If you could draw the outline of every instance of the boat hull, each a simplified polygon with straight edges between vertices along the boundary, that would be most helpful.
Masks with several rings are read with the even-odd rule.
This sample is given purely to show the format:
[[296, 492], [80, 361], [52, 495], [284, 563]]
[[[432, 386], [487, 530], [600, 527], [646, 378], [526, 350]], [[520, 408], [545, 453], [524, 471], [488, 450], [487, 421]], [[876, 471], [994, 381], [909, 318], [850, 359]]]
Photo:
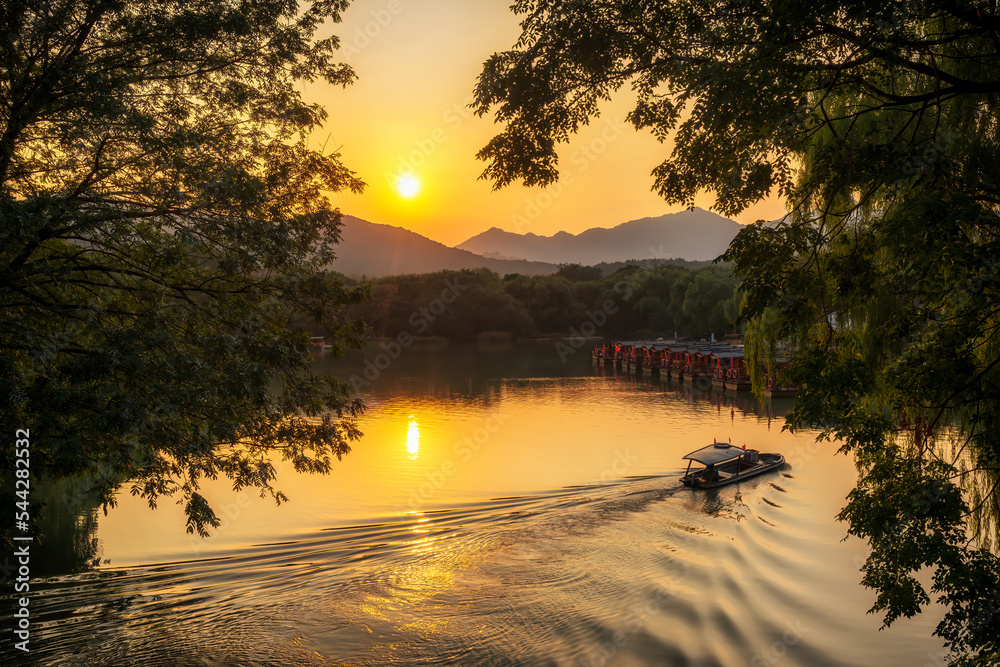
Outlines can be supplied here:
[[717, 466], [717, 470], [730, 476], [714, 481], [706, 481], [698, 477], [702, 470], [684, 476], [680, 479], [684, 485], [692, 488], [705, 489], [716, 488], [741, 481], [781, 467], [785, 462], [783, 455], [762, 453], [759, 457], [758, 462], [749, 466], [740, 459]]
[[797, 389], [791, 388], [769, 388], [764, 391], [765, 396], [773, 398], [791, 398], [795, 397], [797, 393]]

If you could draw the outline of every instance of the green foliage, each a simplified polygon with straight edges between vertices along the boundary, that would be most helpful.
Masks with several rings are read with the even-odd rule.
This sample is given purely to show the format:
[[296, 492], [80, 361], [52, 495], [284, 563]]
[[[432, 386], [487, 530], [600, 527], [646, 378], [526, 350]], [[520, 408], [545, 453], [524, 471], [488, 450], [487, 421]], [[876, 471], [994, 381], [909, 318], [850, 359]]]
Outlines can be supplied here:
[[[725, 335], [736, 316], [736, 282], [729, 267], [710, 266], [696, 271], [660, 263], [648, 269], [629, 264], [604, 278], [597, 268], [566, 265], [554, 276], [507, 275], [503, 279], [489, 270], [444, 271], [430, 274], [385, 277], [371, 282], [372, 300], [357, 306], [353, 312], [366, 321], [376, 336], [395, 336], [404, 331], [417, 336], [436, 335], [459, 341], [471, 341], [483, 332], [507, 332], [516, 338], [551, 334], [564, 335], [579, 330], [587, 321], [597, 325], [597, 332], [608, 337], [632, 337], [642, 330], [656, 336], [672, 337], [675, 330], [681, 335], [698, 338]], [[436, 314], [432, 306], [445, 291], [448, 299]], [[449, 291], [454, 284], [459, 288], [452, 299]]]
[[612, 262], [602, 262], [593, 266], [600, 269], [603, 276], [609, 275], [626, 266], [638, 266], [644, 269], [653, 270], [661, 266], [671, 265], [689, 269], [695, 269], [707, 267], [715, 263], [711, 260], [701, 260], [693, 261], [680, 258], [672, 258], [670, 259], [654, 259], [632, 260]]
[[[37, 477], [85, 476], [106, 506], [123, 484], [154, 506], [159, 497], [179, 492], [187, 508], [188, 530], [201, 533], [219, 521], [198, 491], [200, 481], [226, 475], [237, 489], [250, 486], [283, 500], [273, 483], [275, 455], [290, 460], [298, 470], [325, 472], [359, 434], [350, 418], [362, 408], [337, 379], [312, 375], [308, 332], [299, 323], [306, 317], [348, 343], [362, 333], [344, 309], [364, 296], [321, 268], [333, 259], [340, 219], [324, 193], [363, 186], [337, 159], [309, 148], [308, 136], [326, 117], [322, 108], [302, 102], [299, 91], [304, 80], [348, 84], [354, 73], [334, 60], [337, 38], [315, 38], [324, 20], [338, 21], [346, 2], [203, 2], [64, 1], [51, 3], [7, 2], [0, 11], [4, 39], [0, 49], [0, 346], [0, 413], [6, 427], [31, 429], [31, 473]], [[14, 452], [4, 446], [0, 468], [8, 482]]]
[[558, 276], [574, 282], [593, 281], [600, 280], [603, 276], [601, 269], [593, 266], [583, 266], [579, 264], [561, 264], [556, 274]]
[[[673, 151], [653, 172], [653, 188], [671, 203], [690, 205], [699, 191], [713, 192], [720, 212], [732, 215], [771, 192], [784, 197], [792, 213], [780, 223], [756, 223], [740, 233], [725, 256], [741, 281], [741, 321], [747, 324], [747, 355], [760, 376], [786, 360], [782, 373], [802, 387], [787, 426], [814, 425], [856, 459], [861, 476], [840, 517], [871, 546], [862, 581], [878, 593], [873, 611], [883, 612], [887, 623], [918, 612], [934, 594], [948, 609], [936, 631], [951, 647], [956, 664], [993, 664], [1000, 651], [1000, 563], [995, 552], [1000, 470], [1000, 292], [997, 278], [1000, 241], [1000, 60], [996, 38], [1000, 20], [995, 4], [909, 1], [800, 3], [585, 0], [572, 5], [523, 1], [513, 6], [524, 18], [517, 48], [488, 59], [476, 90], [478, 113], [493, 112], [505, 129], [479, 153], [497, 187], [517, 179], [545, 185], [558, 177], [558, 145], [597, 114], [599, 103], [629, 83], [637, 100], [629, 118], [636, 127], [673, 140]], [[913, 575], [926, 566], [934, 571], [934, 586], [926, 592]]]

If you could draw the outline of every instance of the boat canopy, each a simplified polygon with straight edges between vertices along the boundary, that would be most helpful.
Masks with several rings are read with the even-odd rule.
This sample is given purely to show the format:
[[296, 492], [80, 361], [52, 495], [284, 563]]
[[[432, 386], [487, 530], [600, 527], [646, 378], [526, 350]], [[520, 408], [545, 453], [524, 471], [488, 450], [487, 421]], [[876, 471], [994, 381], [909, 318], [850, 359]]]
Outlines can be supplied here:
[[[628, 348], [654, 350], [661, 350], [670, 348], [672, 351], [677, 344], [673, 339], [664, 340], [660, 339], [658, 340], [617, 340], [610, 343], [619, 349], [624, 348]], [[687, 349], [687, 344], [681, 344], [680, 347], [681, 350]]]
[[706, 465], [712, 465], [721, 463], [743, 455], [745, 451], [741, 448], [725, 443], [717, 443], [699, 449], [684, 456], [683, 459], [690, 459]]

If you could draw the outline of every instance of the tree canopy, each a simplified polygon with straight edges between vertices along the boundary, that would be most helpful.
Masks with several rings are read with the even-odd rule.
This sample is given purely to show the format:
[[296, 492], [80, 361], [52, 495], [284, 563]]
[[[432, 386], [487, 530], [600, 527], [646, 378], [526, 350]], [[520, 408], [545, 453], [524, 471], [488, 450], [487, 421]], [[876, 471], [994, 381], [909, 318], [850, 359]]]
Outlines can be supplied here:
[[[479, 78], [475, 107], [480, 115], [493, 112], [504, 128], [479, 154], [497, 188], [516, 180], [544, 186], [558, 177], [558, 146], [599, 113], [600, 103], [628, 85], [636, 98], [629, 121], [673, 147], [652, 174], [654, 189], [669, 202], [689, 206], [702, 190], [714, 193], [718, 211], [733, 215], [772, 192], [785, 200], [791, 213], [782, 221], [750, 225], [737, 236], [724, 259], [734, 262], [744, 298], [740, 319], [748, 324], [748, 354], [760, 373], [786, 355], [785, 375], [802, 388], [786, 427], [817, 426], [856, 459], [860, 478], [841, 515], [850, 533], [867, 539], [872, 551], [863, 567], [863, 583], [878, 593], [872, 612], [883, 612], [886, 623], [918, 613], [934, 593], [948, 610], [935, 632], [946, 641], [957, 664], [991, 664], [1000, 657], [1000, 567], [996, 553], [997, 484], [1000, 467], [1000, 305], [997, 263], [1000, 235], [1000, 17], [995, 3], [942, 0], [859, 2], [584, 0], [573, 2], [522, 0], [513, 7], [523, 17], [521, 38], [513, 50], [492, 55]], [[930, 592], [914, 576], [926, 566], [934, 570]]]
[[[123, 483], [154, 505], [160, 496], [181, 493], [191, 530], [201, 532], [218, 521], [198, 489], [203, 479], [229, 476], [236, 488], [250, 486], [275, 496], [273, 456], [284, 456], [298, 469], [324, 472], [358, 434], [352, 418], [362, 407], [339, 380], [313, 375], [305, 317], [335, 334], [337, 344], [351, 343], [361, 331], [344, 310], [363, 296], [322, 269], [334, 258], [340, 219], [324, 193], [346, 189], [359, 191], [364, 184], [333, 155], [310, 147], [309, 135], [326, 120], [323, 108], [301, 100], [299, 83], [318, 80], [346, 86], [355, 74], [335, 60], [337, 39], [317, 36], [326, 21], [337, 22], [347, 2], [223, 1], [57, 0], [42, 2], [11, 0], [0, 9], [0, 257], [0, 414], [10, 439], [15, 428], [30, 430], [31, 474], [36, 477], [87, 476], [105, 505]], [[12, 447], [3, 447], [0, 475], [13, 478]]]
[[[418, 336], [436, 336], [467, 342], [485, 333], [505, 332], [512, 337], [579, 335], [581, 327], [604, 336], [668, 338], [676, 334], [694, 339], [726, 336], [737, 310], [736, 282], [729, 267], [710, 266], [692, 270], [660, 262], [643, 267], [636, 261], [604, 276], [599, 268], [568, 264], [552, 276], [499, 275], [487, 269], [453, 271], [384, 277], [371, 282], [372, 299], [353, 308], [377, 336], [396, 336], [403, 332]], [[459, 291], [443, 313], [427, 313], [427, 308], [449, 284]]]

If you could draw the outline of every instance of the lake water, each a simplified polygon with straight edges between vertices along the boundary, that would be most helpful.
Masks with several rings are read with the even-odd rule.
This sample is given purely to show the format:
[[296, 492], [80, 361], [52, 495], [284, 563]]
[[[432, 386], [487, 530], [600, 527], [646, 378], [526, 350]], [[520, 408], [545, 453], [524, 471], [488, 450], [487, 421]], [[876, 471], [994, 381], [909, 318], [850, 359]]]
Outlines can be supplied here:
[[[277, 484], [291, 499], [280, 507], [248, 490], [236, 494], [220, 481], [205, 490], [224, 523], [208, 540], [186, 535], [181, 509], [168, 499], [155, 511], [125, 493], [106, 517], [64, 488], [54, 489], [48, 543], [37, 547], [37, 561], [50, 575], [32, 583], [32, 652], [20, 664], [57, 665], [754, 665], [941, 665], [942, 644], [930, 636], [937, 616], [933, 611], [880, 632], [880, 618], [865, 614], [875, 597], [858, 583], [867, 548], [834, 519], [855, 479], [853, 464], [830, 443], [816, 444], [812, 433], [781, 431], [787, 402], [760, 406], [752, 399], [592, 366], [587, 349], [562, 359], [553, 343], [491, 348], [409, 348], [382, 370], [372, 366], [378, 347], [336, 363], [343, 376], [371, 379], [364, 392], [370, 409], [359, 422], [365, 436], [328, 476], [303, 476], [283, 466]], [[711, 492], [681, 487], [682, 455], [715, 439], [786, 455], [785, 469]]]

